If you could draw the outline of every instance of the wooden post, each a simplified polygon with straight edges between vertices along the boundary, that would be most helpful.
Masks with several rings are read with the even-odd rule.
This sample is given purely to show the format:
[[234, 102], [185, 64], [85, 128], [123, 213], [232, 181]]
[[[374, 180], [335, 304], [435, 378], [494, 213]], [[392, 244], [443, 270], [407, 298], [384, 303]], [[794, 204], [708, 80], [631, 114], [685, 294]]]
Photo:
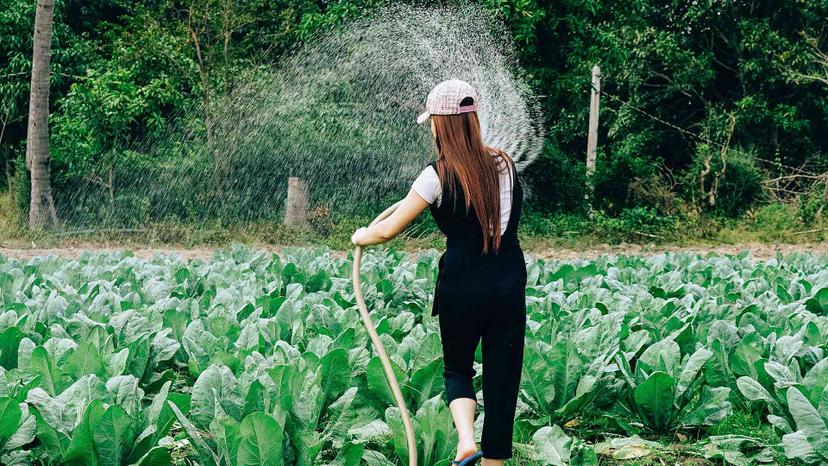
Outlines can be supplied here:
[[297, 177], [289, 177], [288, 182], [288, 187], [285, 216], [284, 217], [284, 224], [292, 226], [307, 226], [307, 213], [309, 200], [308, 191], [308, 185], [305, 179]]
[[597, 139], [599, 120], [599, 103], [601, 88], [601, 74], [599, 65], [595, 65], [592, 70], [592, 84], [590, 106], [588, 134], [586, 166], [586, 184], [585, 199], [588, 209], [588, 214], [591, 221], [594, 215], [593, 208], [594, 181], [593, 177], [596, 169], [596, 161]]
[[824, 209], [827, 204], [828, 206], [828, 171], [823, 176], [824, 180], [823, 195], [823, 201], [819, 208], [817, 212], [817, 217], [821, 217]]

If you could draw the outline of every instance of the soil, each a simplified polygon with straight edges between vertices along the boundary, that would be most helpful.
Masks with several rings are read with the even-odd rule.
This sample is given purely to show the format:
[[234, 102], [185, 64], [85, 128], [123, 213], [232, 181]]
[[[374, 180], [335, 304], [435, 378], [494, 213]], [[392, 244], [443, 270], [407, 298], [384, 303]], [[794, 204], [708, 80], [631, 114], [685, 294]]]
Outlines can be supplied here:
[[[751, 250], [751, 257], [758, 260], [767, 260], [775, 257], [778, 251], [784, 256], [794, 252], [807, 252], [819, 255], [828, 255], [828, 241], [818, 243], [804, 244], [745, 243], [732, 245], [698, 246], [677, 246], [629, 244], [610, 245], [606, 244], [583, 249], [547, 248], [527, 249], [527, 253], [536, 258], [561, 260], [592, 259], [604, 254], [621, 255], [651, 255], [667, 252], [677, 252], [690, 251], [702, 254], [713, 253], [724, 255], [736, 254], [746, 249]], [[191, 248], [169, 247], [170, 248], [138, 246], [131, 247], [117, 246], [108, 246], [92, 243], [68, 246], [44, 248], [33, 244], [29, 247], [23, 244], [0, 245], [0, 256], [16, 259], [29, 259], [34, 257], [53, 255], [69, 258], [78, 258], [83, 252], [90, 251], [101, 252], [131, 250], [137, 257], [151, 258], [157, 255], [176, 254], [188, 259], [210, 259], [216, 248], [202, 247]], [[283, 247], [271, 245], [253, 245], [254, 248], [277, 252]], [[347, 251], [332, 251], [333, 256], [342, 257], [347, 256]]]

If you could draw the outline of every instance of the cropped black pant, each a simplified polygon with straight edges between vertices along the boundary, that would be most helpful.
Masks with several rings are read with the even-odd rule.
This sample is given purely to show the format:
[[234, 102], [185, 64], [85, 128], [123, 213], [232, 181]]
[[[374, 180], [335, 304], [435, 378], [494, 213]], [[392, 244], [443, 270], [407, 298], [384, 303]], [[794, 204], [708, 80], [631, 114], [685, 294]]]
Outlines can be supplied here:
[[471, 382], [476, 373], [473, 367], [475, 351], [482, 339], [482, 380], [484, 419], [481, 448], [486, 458], [497, 459], [511, 459], [515, 414], [522, 369], [526, 320], [525, 289], [526, 273], [522, 253], [516, 258], [500, 258], [491, 260], [474, 258], [463, 262], [471, 268], [453, 273], [450, 265], [443, 271], [438, 290], [439, 297], [438, 306], [439, 325], [444, 356], [444, 375], [447, 404], [458, 398], [477, 399]]

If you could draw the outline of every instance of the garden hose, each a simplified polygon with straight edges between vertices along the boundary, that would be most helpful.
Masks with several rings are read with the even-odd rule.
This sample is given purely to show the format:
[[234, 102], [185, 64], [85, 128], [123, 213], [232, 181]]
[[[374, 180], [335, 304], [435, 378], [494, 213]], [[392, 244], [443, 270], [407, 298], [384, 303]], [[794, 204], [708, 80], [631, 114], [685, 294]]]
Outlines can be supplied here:
[[[409, 466], [417, 466], [417, 449], [414, 430], [399, 384], [390, 361], [373, 324], [364, 300], [361, 290], [361, 279], [360, 274], [363, 247], [357, 246], [354, 251], [353, 270], [353, 285], [355, 298], [365, 327], [369, 334], [375, 349], [379, 354], [385, 373], [397, 404], [406, 433], [409, 461]], [[389, 207], [373, 220], [369, 226], [372, 226], [390, 216], [401, 203], [398, 202]]]

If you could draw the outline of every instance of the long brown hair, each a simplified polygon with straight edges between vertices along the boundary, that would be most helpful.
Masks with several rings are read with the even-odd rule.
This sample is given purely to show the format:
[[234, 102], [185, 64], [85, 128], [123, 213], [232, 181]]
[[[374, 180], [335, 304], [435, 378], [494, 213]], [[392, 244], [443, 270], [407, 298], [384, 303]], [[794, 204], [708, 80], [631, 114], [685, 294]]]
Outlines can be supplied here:
[[499, 250], [501, 240], [500, 225], [500, 213], [499, 163], [506, 162], [511, 174], [512, 160], [504, 151], [485, 145], [482, 139], [479, 121], [476, 111], [453, 115], [431, 115], [435, 128], [435, 141], [438, 154], [437, 165], [438, 175], [451, 194], [455, 194], [457, 190], [455, 179], [459, 181], [464, 196], [466, 212], [472, 207], [483, 231], [483, 253]]

